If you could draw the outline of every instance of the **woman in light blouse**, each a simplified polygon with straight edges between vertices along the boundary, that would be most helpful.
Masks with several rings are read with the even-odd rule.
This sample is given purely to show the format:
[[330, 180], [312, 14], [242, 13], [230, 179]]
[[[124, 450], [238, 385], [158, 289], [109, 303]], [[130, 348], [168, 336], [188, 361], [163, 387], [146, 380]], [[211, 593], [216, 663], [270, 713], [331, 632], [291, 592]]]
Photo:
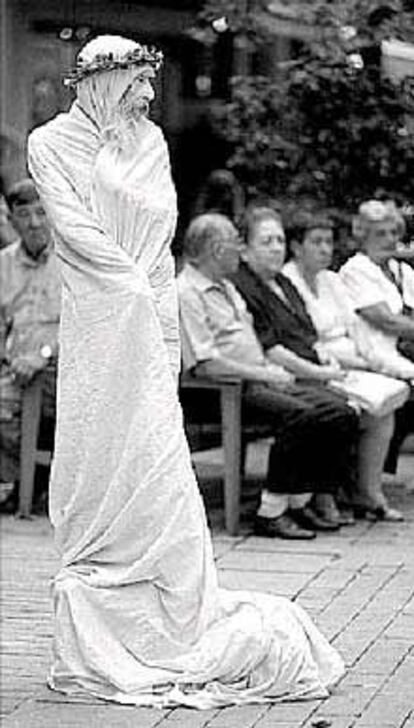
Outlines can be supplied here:
[[[384, 392], [391, 382], [388, 376], [377, 379], [378, 375], [367, 371], [390, 374], [397, 373], [392, 370], [386, 371], [369, 356], [358, 326], [358, 320], [346, 287], [340, 275], [328, 269], [331, 263], [333, 250], [333, 227], [328, 218], [321, 216], [304, 216], [291, 232], [291, 246], [293, 257], [283, 268], [284, 273], [296, 287], [304, 300], [319, 337], [317, 348], [321, 361], [336, 365], [349, 373], [347, 378], [341, 384], [343, 391], [356, 400], [362, 410], [362, 420], [365, 424], [361, 434], [359, 448], [359, 491], [355, 496], [355, 514], [371, 519], [402, 520], [402, 513], [390, 507], [381, 486], [381, 478], [390, 441], [394, 428], [394, 406], [380, 416], [375, 416], [371, 406], [384, 386]], [[362, 382], [361, 398], [353, 389], [360, 386]], [[367, 402], [363, 401], [364, 387], [366, 387]], [[401, 399], [395, 406], [401, 406]]]

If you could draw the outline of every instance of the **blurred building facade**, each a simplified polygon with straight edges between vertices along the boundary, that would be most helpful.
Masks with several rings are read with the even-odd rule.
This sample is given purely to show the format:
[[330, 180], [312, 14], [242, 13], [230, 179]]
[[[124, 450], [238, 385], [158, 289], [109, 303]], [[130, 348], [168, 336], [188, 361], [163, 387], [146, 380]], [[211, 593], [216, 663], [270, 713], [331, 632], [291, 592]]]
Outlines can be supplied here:
[[[164, 51], [166, 62], [158, 81], [157, 98], [152, 110], [152, 118], [161, 124], [169, 142], [174, 177], [178, 189], [182, 227], [186, 224], [188, 215], [200, 186], [212, 169], [223, 166], [227, 151], [223, 142], [215, 136], [210, 123], [210, 116], [216, 102], [228, 98], [230, 77], [244, 73], [277, 74], [279, 61], [294, 57], [299, 47], [315, 34], [315, 29], [302, 23], [296, 2], [287, 3], [276, 0], [239, 0], [240, 4], [247, 3], [256, 7], [258, 22], [262, 22], [270, 33], [268, 43], [253, 51], [246, 38], [210, 28], [200, 29], [196, 22], [197, 13], [203, 4], [201, 0], [48, 0], [0, 0], [0, 191], [5, 190], [17, 179], [26, 173], [26, 139], [30, 131], [70, 105], [71, 95], [61, 82], [65, 72], [73, 65], [76, 54], [85, 41], [101, 33], [115, 33], [158, 46]], [[387, 67], [393, 67], [395, 54], [392, 47], [387, 56]]]
[[200, 3], [195, 0], [125, 1], [121, 0], [44, 0], [0, 0], [1, 41], [1, 65], [0, 90], [1, 96], [0, 137], [1, 185], [4, 191], [17, 179], [26, 174], [26, 139], [31, 130], [70, 106], [72, 93], [61, 84], [64, 74], [73, 64], [77, 52], [85, 41], [101, 33], [121, 34], [139, 41], [158, 46], [164, 51], [166, 61], [158, 82], [157, 96], [151, 117], [162, 125], [170, 146], [174, 174], [184, 208], [189, 206], [192, 193], [211, 168], [223, 163], [220, 145], [212, 136], [207, 117], [209, 108], [215, 95], [219, 97], [226, 93], [226, 79], [231, 75], [231, 53], [226, 43], [206, 42], [195, 33], [195, 18]]
[[[211, 170], [224, 165], [227, 151], [224, 142], [217, 139], [210, 122], [211, 111], [216, 102], [228, 98], [231, 76], [250, 72], [262, 74], [277, 72], [277, 62], [291, 56], [294, 44], [302, 41], [311, 30], [301, 27], [300, 23], [286, 15], [286, 6], [274, 2], [270, 12], [262, 12], [262, 22], [272, 27], [272, 41], [254, 54], [245, 39], [210, 28], [200, 29], [195, 20], [203, 0], [41, 0], [0, 0], [1, 49], [0, 92], [0, 186], [3, 191], [26, 173], [26, 139], [31, 130], [69, 107], [72, 99], [71, 92], [61, 84], [65, 73], [72, 66], [78, 49], [90, 38], [102, 33], [120, 34], [161, 48], [167, 60], [158, 80], [157, 97], [151, 112], [152, 118], [161, 125], [167, 137], [171, 153], [173, 173], [179, 194], [180, 228], [185, 227], [198, 191]], [[267, 10], [268, 3], [262, 0], [253, 0], [257, 6]]]

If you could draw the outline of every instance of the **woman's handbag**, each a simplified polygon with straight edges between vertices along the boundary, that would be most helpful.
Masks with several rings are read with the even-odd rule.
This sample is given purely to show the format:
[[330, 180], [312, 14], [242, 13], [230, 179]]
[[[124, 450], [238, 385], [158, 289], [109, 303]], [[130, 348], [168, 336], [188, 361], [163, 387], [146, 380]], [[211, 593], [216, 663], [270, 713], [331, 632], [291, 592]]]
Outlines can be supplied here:
[[330, 382], [330, 387], [340, 391], [347, 395], [349, 402], [356, 405], [361, 409], [374, 416], [380, 417], [389, 414], [404, 404], [408, 397], [409, 393], [409, 387], [405, 382], [377, 373], [361, 370], [350, 370], [347, 374], [344, 380]]

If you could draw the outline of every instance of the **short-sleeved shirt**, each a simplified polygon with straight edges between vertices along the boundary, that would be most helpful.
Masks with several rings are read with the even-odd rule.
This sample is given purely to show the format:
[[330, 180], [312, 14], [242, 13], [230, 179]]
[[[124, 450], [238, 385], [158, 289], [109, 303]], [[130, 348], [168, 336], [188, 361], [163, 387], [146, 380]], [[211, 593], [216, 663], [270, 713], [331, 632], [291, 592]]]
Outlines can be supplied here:
[[[365, 307], [386, 303], [393, 314], [400, 314], [403, 309], [403, 299], [398, 287], [383, 271], [380, 266], [375, 263], [366, 255], [362, 253], [357, 253], [342, 266], [339, 274], [348, 291], [354, 310], [358, 312]], [[398, 371], [406, 372], [408, 366], [412, 368], [413, 364], [402, 358], [397, 351], [397, 336], [384, 331], [365, 320], [362, 316], [358, 316], [357, 332], [359, 337], [360, 347], [365, 347], [365, 353], [372, 366], [384, 372], [399, 376]], [[408, 266], [393, 259], [388, 263], [392, 276], [401, 275], [404, 291], [404, 303], [414, 308], [414, 271]]]
[[232, 283], [227, 280], [216, 282], [206, 276], [190, 263], [186, 263], [177, 279], [180, 313], [183, 367], [187, 371], [199, 364], [222, 356], [241, 363], [260, 366], [265, 363], [263, 351], [253, 329], [252, 319], [242, 298]]
[[55, 254], [52, 248], [47, 248], [37, 259], [33, 259], [19, 242], [7, 247], [0, 252], [0, 323], [1, 357], [9, 361], [17, 356], [38, 353], [44, 345], [49, 345], [54, 353], [57, 347], [58, 331], [61, 306], [61, 287]]
[[321, 354], [334, 356], [338, 361], [346, 367], [358, 367], [366, 365], [363, 353], [358, 347], [358, 337], [357, 333], [358, 319], [354, 311], [347, 289], [337, 272], [329, 270], [322, 270], [316, 275], [313, 290], [307, 283], [295, 261], [291, 260], [283, 267], [283, 272], [296, 287], [305, 303], [318, 335], [317, 349]]
[[401, 312], [403, 307], [403, 298], [396, 282], [398, 281], [404, 293], [404, 302], [414, 308], [414, 271], [408, 264], [392, 259], [387, 263], [394, 282], [384, 273], [380, 266], [375, 263], [366, 255], [362, 253], [357, 253], [344, 264], [340, 270], [340, 275], [347, 288], [355, 310], [358, 310], [381, 303], [387, 303], [392, 313], [397, 314]]
[[292, 283], [283, 274], [276, 274], [275, 280], [282, 292], [283, 298], [265, 284], [246, 263], [242, 263], [238, 271], [232, 279], [245, 300], [254, 320], [254, 326], [258, 337], [265, 351], [277, 345], [281, 345], [293, 351], [296, 355], [315, 363], [319, 362], [315, 347], [317, 340], [317, 333], [309, 315], [304, 302]]

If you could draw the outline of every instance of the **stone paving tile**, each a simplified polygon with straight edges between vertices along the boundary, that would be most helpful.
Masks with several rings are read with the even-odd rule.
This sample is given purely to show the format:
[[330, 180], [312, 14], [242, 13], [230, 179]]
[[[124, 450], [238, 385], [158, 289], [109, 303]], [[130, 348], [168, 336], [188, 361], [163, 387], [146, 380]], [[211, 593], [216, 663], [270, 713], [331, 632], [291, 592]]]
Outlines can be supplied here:
[[284, 722], [293, 726], [300, 726], [307, 718], [313, 714], [320, 704], [320, 701], [299, 701], [295, 702], [285, 703], [284, 702], [271, 706], [265, 714], [255, 723], [254, 728], [278, 728], [280, 723]]
[[323, 718], [327, 713], [331, 716], [354, 718], [355, 719], [361, 715], [372, 699], [377, 688], [360, 686], [358, 687], [353, 686], [352, 690], [344, 690], [330, 697], [325, 706], [318, 709], [314, 715], [315, 721]]
[[332, 538], [322, 535], [303, 546], [303, 542], [292, 542], [275, 539], [274, 540], [262, 537], [252, 535], [236, 544], [235, 551], [254, 551], [270, 553], [304, 555], [303, 556], [324, 554], [329, 557], [333, 556], [340, 557], [342, 553], [348, 546], [346, 539], [341, 532], [341, 541], [339, 541], [337, 536]]
[[389, 723], [391, 722], [384, 722], [382, 719], [379, 723], [377, 718], [374, 723], [370, 722], [366, 722], [365, 720], [360, 718], [354, 722], [352, 728], [406, 728], [406, 723], [402, 724], [396, 724], [395, 722]]
[[386, 638], [400, 640], [406, 638], [411, 639], [414, 643], [414, 614], [400, 614], [385, 631]]
[[414, 728], [414, 708], [409, 715], [405, 723], [404, 724], [403, 728]]
[[[343, 586], [339, 586], [332, 595], [332, 599], [324, 604], [319, 616], [319, 621], [324, 624], [328, 635], [331, 639], [337, 636], [339, 645], [345, 644], [348, 640], [344, 633], [347, 625], [353, 624], [352, 630], [357, 632], [359, 624], [365, 620], [368, 633], [377, 629], [378, 613], [375, 614], [376, 620], [372, 620], [373, 615], [369, 613], [370, 608], [374, 612], [377, 605], [374, 595], [379, 595], [396, 573], [396, 569], [391, 567], [382, 569], [363, 569], [353, 574], [352, 578], [344, 579]], [[300, 599], [305, 605], [311, 600], [318, 597], [318, 580], [300, 594]], [[387, 616], [391, 615], [393, 610], [391, 605], [385, 597], [381, 602], [381, 608]]]
[[402, 614], [413, 615], [414, 615], [414, 596], [408, 600], [403, 609]]
[[324, 570], [315, 577], [314, 584], [317, 587], [323, 587], [331, 589], [334, 588], [337, 593], [345, 590], [355, 577], [353, 572], [350, 572], [344, 569], [341, 562], [336, 559], [333, 562], [328, 564]]
[[263, 704], [259, 705], [238, 706], [221, 709], [216, 714], [208, 723], [208, 728], [240, 728], [240, 726], [252, 726], [257, 724], [260, 719], [268, 710], [268, 706]]
[[[297, 728], [298, 724], [296, 720], [291, 721], [287, 720], [280, 720], [278, 719], [277, 723], [275, 723], [272, 718], [271, 728]], [[258, 726], [259, 728], [263, 728], [263, 725], [257, 724], [254, 727]], [[210, 728], [209, 725], [208, 728]], [[268, 728], [270, 728], [269, 725]]]
[[[58, 692], [51, 689], [44, 683], [41, 689], [36, 694], [36, 703], [39, 702], [45, 704], [59, 705], [62, 704], [68, 705], [69, 704], [83, 704], [89, 706], [99, 706], [108, 705], [108, 703], [85, 692], [83, 693], [80, 692], [69, 697], [67, 695]], [[159, 710], [154, 708], [154, 713], [159, 714]], [[148, 711], [144, 709], [146, 713]]]
[[219, 712], [218, 710], [209, 710], [201, 711], [190, 709], [184, 709], [178, 708], [165, 715], [159, 725], [162, 728], [185, 728], [203, 728], [211, 722]]
[[234, 550], [217, 560], [220, 569], [240, 569], [246, 571], [276, 571], [279, 573], [313, 574], [325, 568], [332, 561], [332, 557], [328, 555], [322, 556], [311, 554], [279, 554], [276, 563], [274, 558], [268, 558], [266, 552], [247, 551], [249, 550], [237, 551]]
[[350, 716], [343, 716], [329, 715], [325, 713], [319, 717], [312, 716], [309, 720], [302, 724], [303, 728], [353, 728], [354, 722], [354, 718]]
[[218, 561], [219, 559], [235, 549], [236, 544], [228, 541], [221, 541], [213, 544], [213, 549], [215, 560]]
[[[397, 724], [401, 724], [409, 718], [414, 708], [414, 668], [413, 647], [410, 655], [406, 656], [396, 668], [394, 672], [388, 677], [382, 690], [377, 692], [367, 709], [364, 715], [364, 720], [374, 722], [374, 720], [393, 720]], [[411, 690], [407, 690], [407, 686], [411, 686]]]
[[413, 701], [412, 698], [408, 704], [406, 701], [399, 702], [398, 696], [394, 695], [391, 702], [389, 695], [382, 699], [377, 699], [367, 708], [363, 715], [364, 722], [368, 724], [377, 725], [382, 722], [396, 726], [404, 725], [411, 713]]
[[358, 728], [414, 728], [413, 702], [414, 668], [413, 645], [414, 617], [414, 564], [412, 557], [414, 542], [414, 492], [400, 490], [393, 495], [395, 504], [407, 512], [405, 524], [371, 524], [363, 522], [332, 536], [320, 536], [309, 544], [262, 539], [250, 535], [244, 523], [240, 536], [233, 539], [220, 530], [215, 534], [214, 547], [221, 583], [233, 588], [259, 589], [293, 598], [306, 607], [322, 629], [344, 653], [348, 664], [348, 672], [329, 699], [304, 703], [286, 703], [209, 711], [186, 710], [158, 711], [104, 704], [85, 695], [70, 699], [45, 689], [52, 631], [50, 581], [57, 564], [49, 525], [45, 518], [25, 522], [1, 517], [2, 643], [0, 653], [3, 725], [7, 728], [107, 728], [153, 728], [174, 726], [184, 728], [329, 728]]
[[371, 674], [384, 675], [391, 674], [409, 653], [412, 645], [412, 639], [402, 641], [390, 640], [382, 639], [370, 646], [369, 648], [356, 663], [358, 671], [367, 672]]
[[224, 569], [219, 571], [219, 582], [221, 586], [231, 589], [241, 590], [246, 589], [256, 590], [265, 592], [280, 596], [286, 596], [291, 597], [298, 593], [303, 586], [305, 585], [309, 578], [309, 574], [292, 574], [280, 573], [275, 570], [274, 572], [244, 571], [240, 570]]
[[[66, 704], [66, 710], [60, 705], [34, 703], [28, 703], [4, 720], [3, 724], [4, 728], [137, 728], [154, 728], [162, 723], [162, 712], [125, 706], [104, 705], [100, 707], [75, 704]], [[190, 728], [190, 724], [183, 723], [183, 728]], [[203, 726], [205, 724], [201, 723], [197, 725]], [[196, 728], [196, 723], [191, 727]]]
[[[388, 596], [390, 585], [388, 584], [382, 595], [384, 605], [379, 613], [374, 601], [370, 601], [345, 628], [337, 638], [333, 640], [334, 644], [342, 653], [349, 664], [353, 664], [383, 633], [385, 638], [405, 640], [410, 634], [409, 628], [414, 626], [414, 620], [411, 616], [403, 617], [396, 616], [399, 607]], [[323, 616], [320, 621], [325, 624]]]

